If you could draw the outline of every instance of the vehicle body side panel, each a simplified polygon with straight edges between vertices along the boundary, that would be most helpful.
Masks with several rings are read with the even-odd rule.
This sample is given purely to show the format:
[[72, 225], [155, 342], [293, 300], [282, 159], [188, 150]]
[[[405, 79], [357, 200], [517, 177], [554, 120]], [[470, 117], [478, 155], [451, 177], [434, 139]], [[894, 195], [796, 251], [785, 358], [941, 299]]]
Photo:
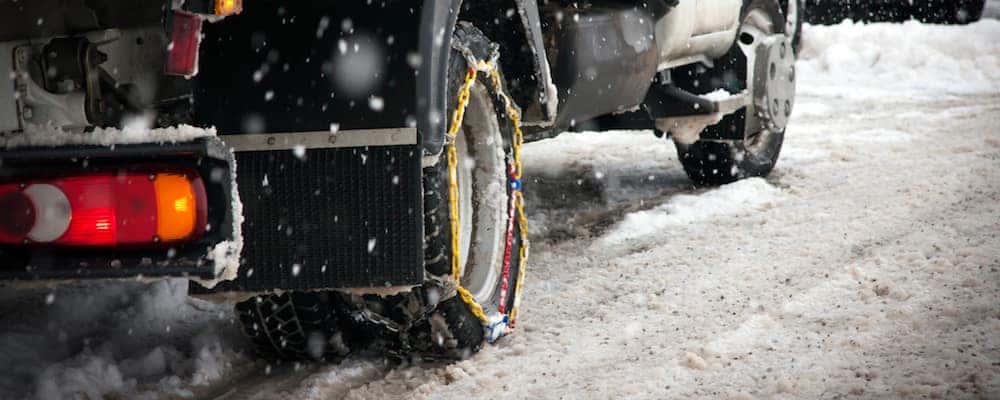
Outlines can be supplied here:
[[662, 2], [647, 2], [640, 6], [630, 2], [595, 1], [572, 7], [546, 7], [547, 37], [549, 59], [553, 62], [553, 74], [560, 93], [560, 103], [556, 129], [564, 129], [591, 118], [635, 110], [642, 102], [657, 71], [700, 62], [709, 63], [726, 54], [733, 44], [739, 24], [742, 0], [680, 0], [669, 6]]
[[720, 57], [726, 53], [734, 40], [738, 28], [742, 0], [680, 0], [676, 7], [656, 22], [656, 37], [660, 49], [658, 69], [662, 70], [676, 66], [701, 61], [708, 61]]
[[451, 34], [457, 21], [460, 0], [440, 0], [425, 2], [421, 12], [419, 35], [419, 53], [421, 61], [421, 73], [416, 76], [416, 95], [417, 125], [420, 138], [420, 147], [424, 155], [437, 155], [443, 150], [445, 135], [445, 125], [448, 118], [445, 114], [446, 104], [448, 61], [451, 42]]
[[195, 123], [215, 125], [221, 134], [316, 131], [346, 129], [397, 128], [416, 125], [416, 91], [415, 78], [420, 62], [417, 47], [419, 7], [408, 1], [392, 1], [376, 4], [360, 1], [333, 2], [313, 0], [287, 2], [272, 0], [259, 0], [247, 3], [242, 14], [205, 26], [200, 55], [200, 71], [196, 79], [195, 104]]

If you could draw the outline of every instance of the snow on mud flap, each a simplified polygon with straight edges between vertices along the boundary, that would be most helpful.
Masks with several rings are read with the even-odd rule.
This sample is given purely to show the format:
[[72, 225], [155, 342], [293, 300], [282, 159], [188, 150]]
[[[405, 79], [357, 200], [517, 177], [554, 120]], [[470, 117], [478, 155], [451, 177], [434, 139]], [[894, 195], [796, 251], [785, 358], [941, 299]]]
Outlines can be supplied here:
[[259, 296], [236, 305], [245, 332], [262, 354], [288, 359], [312, 359], [335, 360], [360, 349], [375, 349], [400, 359], [441, 360], [463, 359], [480, 349], [485, 340], [492, 342], [513, 330], [527, 258], [528, 242], [521, 184], [520, 146], [523, 142], [519, 109], [504, 91], [505, 84], [497, 63], [498, 47], [470, 24], [458, 23], [449, 64], [447, 145], [441, 155], [422, 169], [423, 203], [423, 264], [425, 279], [419, 287], [403, 291], [353, 290], [294, 292]]

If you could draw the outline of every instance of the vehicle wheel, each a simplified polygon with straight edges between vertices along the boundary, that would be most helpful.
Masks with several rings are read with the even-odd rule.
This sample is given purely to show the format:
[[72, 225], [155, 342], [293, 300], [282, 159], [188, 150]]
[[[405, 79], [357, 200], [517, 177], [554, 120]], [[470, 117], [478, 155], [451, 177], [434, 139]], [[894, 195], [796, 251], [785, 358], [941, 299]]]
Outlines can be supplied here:
[[[688, 176], [698, 184], [723, 184], [747, 177], [766, 176], [773, 169], [781, 150], [785, 127], [793, 105], [795, 85], [794, 52], [788, 48], [790, 40], [771, 42], [765, 39], [769, 36], [782, 33], [785, 26], [777, 2], [770, 0], [752, 0], [744, 8], [737, 42], [724, 61], [719, 62], [715, 68], [706, 72], [705, 84], [698, 85], [704, 93], [723, 88], [734, 94], [748, 89], [753, 99], [748, 107], [724, 118], [720, 123], [703, 131], [699, 140], [693, 143], [686, 143], [675, 139], [679, 157]], [[734, 133], [742, 138], [733, 140]]]
[[[514, 123], [508, 116], [503, 95], [493, 89], [490, 77], [481, 74], [471, 90], [462, 125], [454, 140], [458, 163], [456, 171], [458, 228], [459, 282], [452, 278], [452, 218], [448, 152], [443, 152], [433, 164], [423, 169], [424, 206], [424, 267], [428, 278], [423, 285], [408, 292], [389, 296], [348, 294], [334, 291], [290, 292], [279, 295], [263, 295], [237, 304], [236, 309], [245, 333], [262, 355], [287, 359], [337, 360], [355, 349], [370, 348], [383, 351], [398, 358], [414, 357], [424, 359], [462, 359], [479, 350], [485, 339], [493, 340], [513, 327], [522, 252], [521, 226], [515, 221], [514, 184], [508, 174], [513, 170]], [[456, 28], [455, 40], [464, 45], [480, 60], [489, 60], [497, 48], [480, 31], [464, 22]], [[453, 50], [450, 60], [448, 90], [449, 116], [455, 113], [459, 89], [463, 85], [469, 66], [462, 53]], [[467, 301], [458, 293], [459, 286], [468, 292], [472, 301]]]
[[835, 0], [804, 0], [804, 9], [800, 9], [803, 21], [811, 24], [820, 25], [830, 25], [839, 23], [845, 19], [851, 17], [852, 6], [850, 2], [843, 2]]
[[876, 2], [863, 1], [854, 3], [852, 7], [851, 18], [855, 21], [870, 23], [881, 22], [903, 22], [911, 18], [912, 14], [911, 5], [907, 2]]
[[985, 0], [917, 0], [912, 4], [914, 17], [924, 23], [947, 24], [965, 24], [977, 21], [981, 19], [985, 6]]
[[350, 330], [343, 315], [336, 310], [338, 297], [330, 293], [314, 292], [289, 292], [281, 294], [260, 295], [236, 304], [235, 309], [244, 333], [258, 353], [263, 357], [290, 360], [338, 361], [348, 354], [355, 343], [349, 336]]
[[[458, 244], [460, 283], [482, 308], [487, 321], [500, 330], [507, 328], [503, 322], [515, 308], [516, 288], [522, 243], [513, 203], [513, 189], [507, 173], [512, 170], [514, 124], [508, 117], [501, 95], [492, 89], [489, 77], [481, 73], [472, 88], [461, 128], [454, 141], [458, 163], [457, 169], [459, 232]], [[429, 276], [436, 281], [451, 282], [453, 252], [447, 151], [443, 151], [436, 164], [424, 169], [425, 245], [425, 267]], [[450, 358], [463, 357], [480, 348], [484, 338], [483, 323], [459, 296], [444, 298], [437, 311], [441, 316], [435, 329], [446, 329], [445, 336], [455, 339], [443, 341], [437, 350]], [[466, 23], [459, 23], [454, 38], [471, 49], [477, 59], [488, 60], [497, 48], [479, 30]], [[469, 65], [461, 53], [453, 50], [450, 59], [448, 91], [449, 116], [454, 114], [459, 90], [464, 82]]]

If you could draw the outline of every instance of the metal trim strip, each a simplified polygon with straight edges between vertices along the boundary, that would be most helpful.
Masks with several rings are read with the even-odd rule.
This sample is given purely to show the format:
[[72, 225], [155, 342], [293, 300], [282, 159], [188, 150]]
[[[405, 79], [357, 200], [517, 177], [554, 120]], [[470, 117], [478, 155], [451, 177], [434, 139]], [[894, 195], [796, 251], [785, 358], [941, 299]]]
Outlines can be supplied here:
[[336, 131], [255, 134], [220, 135], [223, 142], [237, 152], [288, 150], [301, 146], [307, 149], [392, 146], [417, 144], [417, 128], [365, 129]]

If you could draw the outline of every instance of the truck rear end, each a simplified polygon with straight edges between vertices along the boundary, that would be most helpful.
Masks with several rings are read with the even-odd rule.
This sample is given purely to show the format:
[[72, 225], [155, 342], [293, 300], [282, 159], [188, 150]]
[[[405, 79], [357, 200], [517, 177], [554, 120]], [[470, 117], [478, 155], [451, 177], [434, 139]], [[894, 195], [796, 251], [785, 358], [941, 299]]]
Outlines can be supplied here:
[[[519, 115], [496, 68], [491, 93], [483, 87], [472, 89], [467, 124], [449, 124], [451, 150], [456, 136], [463, 132], [461, 160], [480, 154], [489, 170], [474, 172], [446, 153], [446, 116], [455, 108], [452, 76], [464, 76], [471, 61], [449, 46], [459, 7], [437, 2], [384, 1], [379, 2], [192, 0], [43, 0], [0, 4], [0, 74], [11, 79], [0, 79], [0, 263], [0, 286], [36, 286], [85, 279], [159, 279], [182, 276], [191, 280], [190, 294], [233, 303], [246, 334], [261, 353], [288, 359], [332, 359], [371, 346], [399, 356], [450, 359], [463, 357], [512, 329], [527, 248], [523, 199], [511, 176], [520, 169], [512, 117]], [[497, 57], [496, 47], [470, 25], [463, 43], [483, 60]]]

